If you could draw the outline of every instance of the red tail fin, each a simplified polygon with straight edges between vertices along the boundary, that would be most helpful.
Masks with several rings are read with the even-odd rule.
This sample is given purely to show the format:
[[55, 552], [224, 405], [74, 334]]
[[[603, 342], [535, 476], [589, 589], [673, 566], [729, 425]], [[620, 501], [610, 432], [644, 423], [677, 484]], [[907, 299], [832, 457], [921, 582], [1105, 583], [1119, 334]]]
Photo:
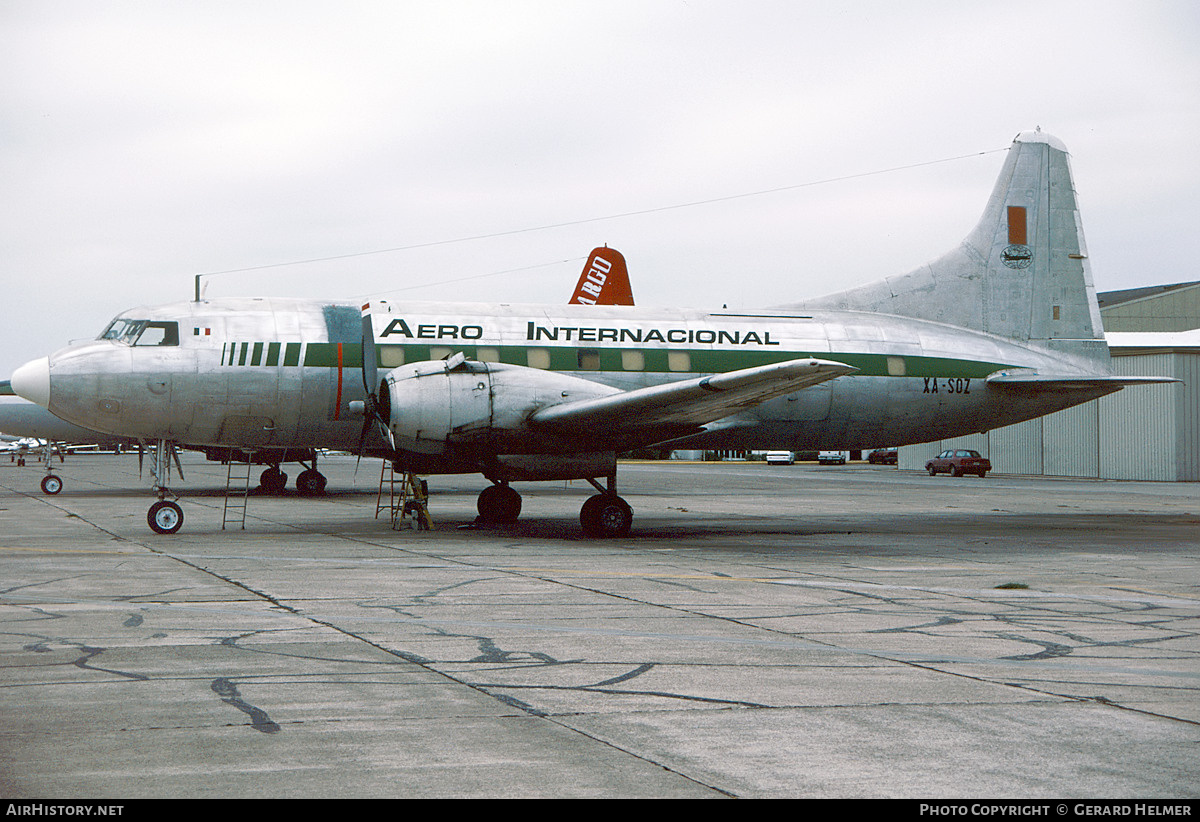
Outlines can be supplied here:
[[574, 304], [601, 305], [634, 305], [634, 301], [624, 257], [617, 250], [606, 247], [601, 247], [593, 250], [589, 256], [569, 303]]

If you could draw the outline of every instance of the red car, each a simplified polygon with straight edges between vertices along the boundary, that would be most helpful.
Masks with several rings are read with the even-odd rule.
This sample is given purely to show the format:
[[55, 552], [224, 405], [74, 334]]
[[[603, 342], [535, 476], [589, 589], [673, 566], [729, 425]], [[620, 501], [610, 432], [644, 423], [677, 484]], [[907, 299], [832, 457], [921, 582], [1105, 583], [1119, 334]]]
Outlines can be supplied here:
[[987, 458], [980, 455], [977, 451], [966, 449], [950, 449], [942, 452], [927, 462], [925, 467], [931, 477], [940, 472], [946, 472], [956, 477], [966, 474], [976, 474], [982, 478], [991, 468], [991, 463]]

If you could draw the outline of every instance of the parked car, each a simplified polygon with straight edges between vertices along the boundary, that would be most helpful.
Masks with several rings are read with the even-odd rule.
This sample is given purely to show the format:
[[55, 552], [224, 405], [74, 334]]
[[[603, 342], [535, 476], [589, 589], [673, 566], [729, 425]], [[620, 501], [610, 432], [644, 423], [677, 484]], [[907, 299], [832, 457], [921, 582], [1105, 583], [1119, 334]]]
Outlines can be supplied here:
[[848, 452], [844, 451], [820, 451], [818, 455], [818, 463], [824, 465], [842, 465], [846, 464], [848, 457]]
[[871, 451], [868, 457], [868, 462], [871, 464], [898, 465], [898, 451], [894, 448], [881, 448]]
[[791, 465], [795, 463], [795, 457], [793, 452], [789, 451], [768, 451], [766, 454], [766, 461], [768, 464]]
[[968, 449], [950, 449], [942, 452], [927, 462], [925, 467], [931, 477], [941, 472], [945, 472], [957, 477], [966, 474], [976, 474], [982, 478], [992, 467], [989, 460], [976, 451]]

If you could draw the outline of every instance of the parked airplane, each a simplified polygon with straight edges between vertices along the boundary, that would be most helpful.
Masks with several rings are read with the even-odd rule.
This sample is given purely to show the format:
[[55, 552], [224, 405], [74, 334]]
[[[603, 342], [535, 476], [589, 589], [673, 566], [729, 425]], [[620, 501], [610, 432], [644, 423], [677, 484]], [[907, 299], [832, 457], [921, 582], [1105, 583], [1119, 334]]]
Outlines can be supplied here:
[[[0, 435], [2, 439], [12, 439], [36, 444], [32, 450], [42, 452], [46, 473], [41, 482], [42, 492], [52, 495], [59, 493], [64, 487], [62, 478], [54, 472], [50, 456], [57, 453], [60, 463], [64, 462], [63, 454], [74, 446], [93, 445], [105, 448], [138, 447], [136, 440], [86, 429], [60, 419], [45, 408], [29, 402], [14, 398], [10, 400], [0, 400], [0, 430], [11, 436]], [[8, 381], [0, 381], [0, 396], [8, 396]], [[19, 464], [24, 465], [26, 453], [20, 453], [18, 457]]]
[[55, 494], [61, 490], [62, 480], [53, 473], [52, 458], [56, 455], [63, 461], [63, 450], [54, 442], [31, 437], [18, 437], [0, 433], [0, 452], [9, 454], [10, 460], [20, 467], [25, 466], [27, 459], [34, 454], [44, 463], [45, 471], [41, 486], [44, 493]]
[[[76, 344], [20, 367], [11, 380], [17, 393], [82, 426], [158, 442], [160, 468], [173, 443], [272, 448], [332, 448], [392, 459], [401, 469], [422, 474], [480, 472], [494, 483], [477, 500], [481, 519], [510, 522], [521, 508], [511, 481], [586, 478], [599, 492], [583, 504], [580, 523], [589, 535], [623, 535], [631, 528], [632, 510], [616, 493], [616, 453], [666, 442], [677, 448], [858, 449], [880, 442], [917, 443], [1001, 427], [1082, 403], [1132, 384], [1169, 380], [1111, 375], [1066, 149], [1056, 138], [1036, 132], [1017, 135], [979, 224], [956, 250], [907, 275], [812, 302], [753, 312], [584, 306], [372, 302], [365, 306], [304, 300], [211, 300], [137, 308], [121, 313], [95, 341]], [[159, 478], [148, 522], [159, 533], [178, 530], [183, 516]]]
[[24, 465], [25, 457], [29, 454], [41, 449], [46, 443], [33, 437], [21, 437], [4, 434], [0, 434], [0, 452], [10, 454], [10, 461], [18, 461], [20, 465]]
[[[47, 409], [33, 403], [16, 399], [8, 379], [0, 382], [0, 397], [14, 397], [14, 401], [0, 401], [0, 431], [20, 435], [10, 438], [0, 433], [0, 450], [12, 453], [22, 466], [33, 442], [39, 450], [51, 445], [61, 454], [63, 444], [95, 443], [103, 447], [140, 448], [142, 444], [137, 440], [89, 430], [60, 419]], [[569, 303], [585, 305], [633, 305], [633, 299], [625, 260], [619, 251], [604, 246], [593, 249], [586, 260]], [[235, 448], [238, 459], [249, 459], [253, 464], [266, 466], [259, 479], [259, 491], [266, 493], [282, 493], [288, 479], [281, 467], [284, 462], [297, 461], [307, 469], [297, 478], [297, 489], [303, 494], [321, 494], [327, 482], [317, 469], [317, 450], [309, 448], [269, 448], [256, 448], [250, 453]], [[225, 461], [230, 459], [229, 447], [182, 446], [200, 451], [211, 461]], [[53, 474], [47, 461], [47, 475], [42, 482], [43, 492], [56, 495], [64, 488], [61, 478]], [[10, 443], [24, 437], [28, 442], [20, 449]]]

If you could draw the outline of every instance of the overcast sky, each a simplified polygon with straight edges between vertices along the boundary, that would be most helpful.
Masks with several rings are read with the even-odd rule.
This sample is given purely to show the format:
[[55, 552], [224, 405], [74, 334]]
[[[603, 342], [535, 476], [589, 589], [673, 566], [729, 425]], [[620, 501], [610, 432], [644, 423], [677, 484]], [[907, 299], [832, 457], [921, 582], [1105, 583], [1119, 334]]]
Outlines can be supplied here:
[[512, 2], [424, 2], [0, 0], [0, 267], [4, 307], [0, 376], [75, 339], [93, 337], [120, 311], [136, 305], [191, 299], [194, 274], [209, 273], [206, 295], [565, 302], [589, 249], [607, 243], [626, 254], [638, 303], [747, 308], [795, 301], [909, 270], [953, 247], [975, 223], [1015, 134], [1040, 126], [1070, 148], [1094, 273], [1100, 291], [1200, 279], [1194, 260], [1200, 210], [1200, 2], [1175, 2], [832, 2], [676, 0]]

